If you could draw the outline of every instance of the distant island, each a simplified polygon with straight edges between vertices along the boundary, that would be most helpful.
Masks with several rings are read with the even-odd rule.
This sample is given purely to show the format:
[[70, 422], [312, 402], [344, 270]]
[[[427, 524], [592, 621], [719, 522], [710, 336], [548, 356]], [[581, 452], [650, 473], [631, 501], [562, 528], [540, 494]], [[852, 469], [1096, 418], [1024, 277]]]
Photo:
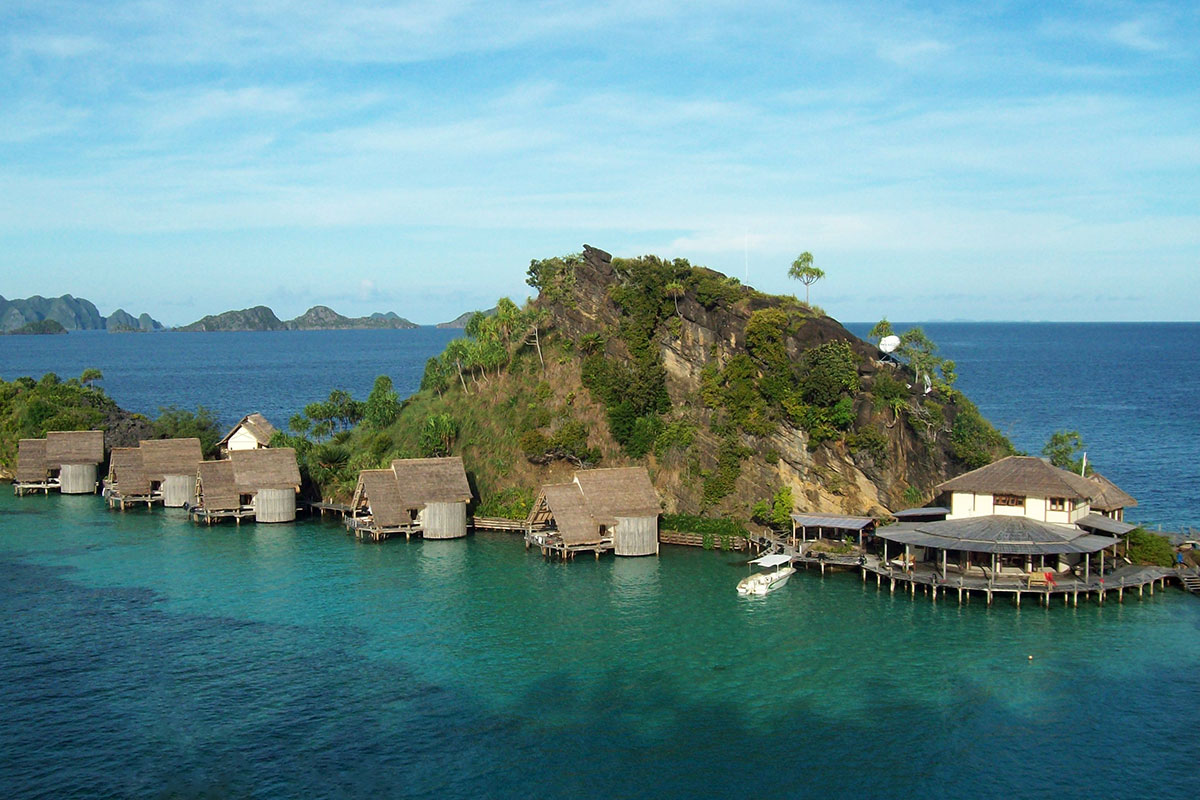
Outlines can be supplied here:
[[66, 334], [68, 330], [55, 320], [49, 319], [28, 323], [20, 327], [13, 330], [3, 331], [3, 335], [47, 335]]
[[159, 331], [164, 329], [161, 323], [144, 313], [137, 317], [119, 309], [107, 317], [101, 315], [94, 304], [85, 299], [67, 294], [57, 298], [46, 298], [36, 295], [26, 299], [9, 300], [0, 295], [0, 331], [6, 332], [15, 331], [31, 324], [50, 320], [60, 324], [64, 330]]
[[[438, 323], [435, 328], [442, 329], [465, 329], [467, 324], [473, 315], [481, 312], [473, 311], [469, 311], [462, 314], [453, 320], [446, 322]], [[487, 317], [493, 316], [497, 310], [496, 306], [482, 312]]]
[[270, 308], [262, 305], [246, 309], [229, 311], [215, 315], [208, 315], [197, 321], [174, 330], [189, 332], [246, 331], [314, 330], [360, 329], [417, 329], [418, 325], [392, 312], [382, 313], [377, 312], [369, 316], [351, 318], [339, 314], [327, 306], [315, 306], [296, 318], [286, 321], [280, 320]]

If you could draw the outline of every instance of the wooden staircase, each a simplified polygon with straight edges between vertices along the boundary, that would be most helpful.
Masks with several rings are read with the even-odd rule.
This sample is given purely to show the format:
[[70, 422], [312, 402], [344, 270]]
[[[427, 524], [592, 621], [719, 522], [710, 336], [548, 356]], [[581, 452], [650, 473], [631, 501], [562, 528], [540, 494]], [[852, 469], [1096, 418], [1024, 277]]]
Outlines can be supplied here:
[[1200, 595], [1200, 575], [1195, 572], [1186, 572], [1179, 575], [1183, 588], [1193, 594]]

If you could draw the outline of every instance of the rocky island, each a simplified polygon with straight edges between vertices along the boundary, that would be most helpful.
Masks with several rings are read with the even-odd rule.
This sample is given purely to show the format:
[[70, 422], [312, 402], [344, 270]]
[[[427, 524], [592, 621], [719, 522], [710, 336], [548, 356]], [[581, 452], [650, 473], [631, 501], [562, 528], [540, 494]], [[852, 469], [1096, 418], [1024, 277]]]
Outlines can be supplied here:
[[351, 318], [339, 314], [327, 306], [319, 305], [311, 308], [303, 314], [291, 320], [281, 321], [269, 307], [261, 305], [246, 309], [229, 311], [216, 315], [208, 315], [197, 321], [174, 330], [189, 332], [305, 330], [377, 329], [412, 329], [420, 326], [392, 312], [377, 313], [364, 317]]
[[[421, 390], [403, 404], [384, 402], [390, 385], [369, 398], [360, 425], [323, 443], [298, 435], [281, 436], [310, 462], [307, 471], [324, 497], [346, 497], [352, 490], [359, 470], [380, 467], [401, 456], [461, 455], [476, 485], [482, 514], [523, 516], [539, 485], [566, 479], [579, 467], [646, 465], [667, 512], [748, 519], [776, 500], [814, 510], [877, 514], [920, 503], [946, 478], [1012, 452], [1011, 446], [953, 385], [953, 365], [935, 358], [929, 341], [913, 341], [910, 356], [933, 378], [928, 392], [910, 364], [897, 362], [817, 310], [790, 296], [766, 295], [712, 270], [650, 256], [625, 260], [588, 246], [580, 254], [532, 262], [527, 280], [540, 294], [523, 309], [504, 298], [493, 315], [468, 319], [465, 334], [428, 362]], [[314, 429], [331, 424], [323, 418], [309, 420]]]

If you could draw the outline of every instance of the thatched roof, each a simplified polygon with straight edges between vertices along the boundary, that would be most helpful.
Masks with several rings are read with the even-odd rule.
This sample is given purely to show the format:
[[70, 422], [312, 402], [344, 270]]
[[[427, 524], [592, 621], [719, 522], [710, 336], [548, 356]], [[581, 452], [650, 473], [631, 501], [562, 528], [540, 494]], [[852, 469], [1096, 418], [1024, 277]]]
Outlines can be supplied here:
[[1096, 552], [1117, 543], [1118, 539], [1090, 534], [1075, 527], [1042, 522], [1021, 516], [999, 515], [982, 516], [923, 523], [901, 523], [876, 530], [875, 536], [897, 543], [948, 550], [1019, 555], [1028, 555]]
[[575, 481], [581, 489], [589, 511], [601, 524], [615, 525], [618, 517], [638, 517], [657, 516], [660, 512], [660, 502], [649, 477], [647, 470], [643, 467], [629, 467], [583, 470], [575, 473]]
[[19, 482], [39, 482], [45, 481], [49, 468], [46, 456], [46, 439], [20, 439], [18, 447], [18, 459], [15, 480]]
[[229, 460], [207, 461], [198, 463], [199, 495], [200, 505], [209, 510], [235, 510], [240, 508], [240, 494], [235, 483], [233, 463]]
[[238, 430], [243, 428], [254, 437], [261, 447], [267, 447], [276, 429], [261, 413], [253, 413], [244, 417], [218, 442], [219, 446], [224, 447]]
[[1062, 498], [1079, 501], [1090, 499], [1101, 492], [1099, 486], [1085, 478], [1054, 466], [1041, 458], [1022, 456], [1009, 456], [993, 463], [964, 474], [943, 483], [937, 487], [939, 491], [960, 492], [970, 492], [980, 494], [1006, 494], [1044, 498]]
[[112, 448], [110, 456], [109, 471], [109, 483], [121, 495], [128, 497], [149, 495], [151, 491], [150, 478], [144, 469], [143, 454], [140, 448], [126, 447]]
[[1099, 511], [1109, 511], [1137, 506], [1137, 500], [1125, 492], [1104, 476], [1099, 473], [1094, 473], [1087, 478], [1099, 487], [1099, 492], [1092, 498], [1091, 507]]
[[392, 469], [379, 469], [377, 470], [364, 470], [360, 472], [355, 492], [353, 505], [355, 509], [360, 508], [362, 503], [369, 505], [372, 516], [376, 524], [383, 527], [391, 527], [412, 523], [408, 510], [413, 507], [406, 504], [397, 481], [395, 473]]
[[394, 460], [391, 465], [401, 494], [409, 507], [419, 507], [429, 503], [469, 502], [472, 496], [462, 459], [457, 456], [443, 458], [403, 459]]
[[202, 460], [201, 442], [196, 438], [145, 440], [140, 442], [143, 469], [150, 480], [160, 482], [164, 481], [166, 475], [195, 475], [198, 463]]
[[60, 468], [64, 464], [72, 465], [99, 464], [104, 460], [104, 431], [93, 430], [93, 431], [48, 432], [46, 439], [46, 459], [50, 468]]
[[555, 526], [565, 545], [575, 545], [596, 544], [601, 543], [600, 524], [589, 511], [587, 503], [578, 483], [545, 485], [542, 489], [542, 496], [554, 518]]
[[294, 448], [276, 448], [272, 449], [230, 451], [229, 458], [233, 465], [235, 485], [241, 493], [252, 493], [264, 489], [298, 488], [301, 481]]

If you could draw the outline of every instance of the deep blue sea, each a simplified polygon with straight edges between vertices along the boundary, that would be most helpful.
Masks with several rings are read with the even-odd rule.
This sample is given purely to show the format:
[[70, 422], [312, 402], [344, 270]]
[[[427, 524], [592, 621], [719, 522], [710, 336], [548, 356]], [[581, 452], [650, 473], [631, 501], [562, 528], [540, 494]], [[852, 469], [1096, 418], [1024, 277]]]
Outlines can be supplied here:
[[[0, 798], [545, 797], [549, 798], [766, 797], [1194, 798], [1200, 795], [1194, 715], [1200, 656], [1200, 602], [1175, 588], [1120, 603], [1013, 607], [891, 595], [848, 574], [803, 573], [768, 598], [738, 598], [733, 587], [748, 572], [740, 556], [667, 546], [659, 558], [548, 563], [510, 534], [481, 534], [457, 541], [358, 543], [333, 522], [201, 527], [170, 510], [108, 512], [97, 497], [15, 497], [0, 491]], [[1198, 443], [1196, 326], [928, 325], [925, 329], [959, 365], [960, 385], [1020, 447], [1036, 451], [1054, 428], [1079, 428], [1100, 468], [1144, 501], [1138, 512], [1179, 524], [1200, 518], [1192, 473]], [[336, 385], [364, 397], [377, 373], [391, 374], [401, 391], [415, 388], [424, 362], [453, 332], [422, 331], [336, 333], [103, 335], [0, 338], [0, 377], [102, 368], [107, 390], [124, 406], [151, 414], [164, 404], [212, 406], [226, 422], [257, 409], [280, 421]]]

